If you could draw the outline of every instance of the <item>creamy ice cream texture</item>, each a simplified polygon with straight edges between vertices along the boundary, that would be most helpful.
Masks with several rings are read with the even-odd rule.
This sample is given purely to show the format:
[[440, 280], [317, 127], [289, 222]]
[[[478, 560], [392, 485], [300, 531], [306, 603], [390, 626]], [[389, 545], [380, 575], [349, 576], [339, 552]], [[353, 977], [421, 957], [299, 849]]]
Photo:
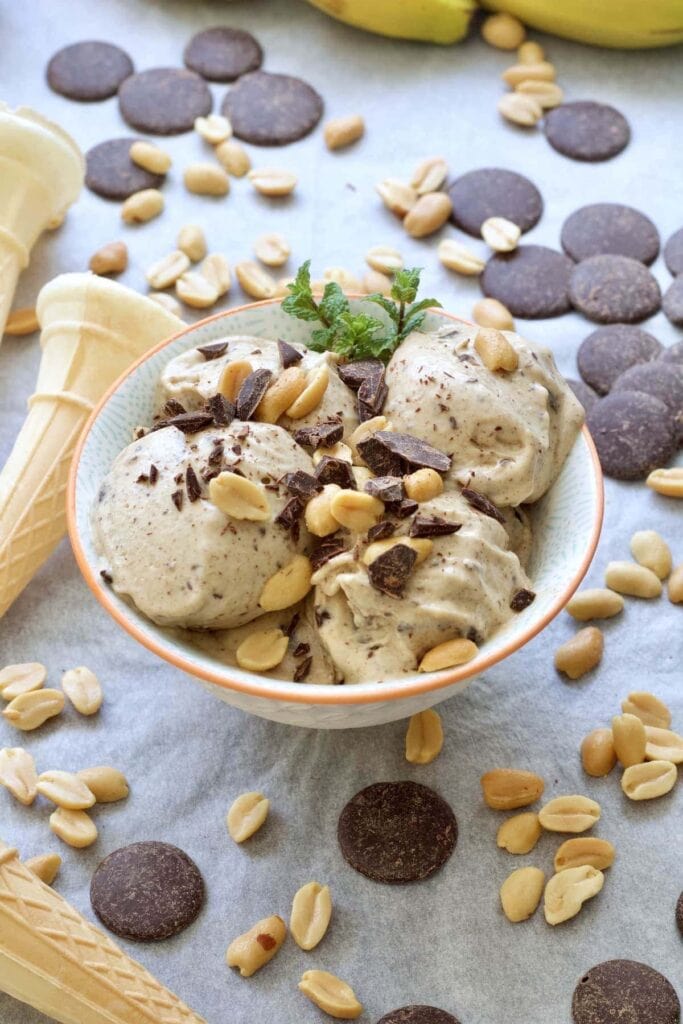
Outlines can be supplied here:
[[[116, 588], [157, 624], [211, 632], [187, 633], [202, 650], [234, 665], [237, 646], [256, 628], [286, 627], [298, 613], [296, 644], [306, 643], [312, 659], [308, 682], [351, 682], [394, 678], [415, 671], [424, 652], [445, 640], [463, 636], [483, 643], [514, 613], [509, 605], [517, 592], [534, 588], [524, 569], [532, 543], [528, 513], [519, 506], [538, 500], [555, 481], [583, 420], [581, 408], [556, 368], [549, 352], [508, 332], [507, 337], [519, 355], [518, 369], [508, 373], [488, 371], [474, 349], [475, 328], [451, 325], [435, 333], [411, 333], [387, 366], [383, 430], [419, 438], [451, 458], [442, 493], [419, 505], [419, 516], [434, 516], [458, 527], [455, 532], [430, 537], [399, 595], [382, 592], [368, 573], [368, 549], [374, 538], [340, 527], [335, 534], [345, 552], [317, 567], [315, 552], [321, 543], [303, 524], [293, 532], [274, 520], [292, 496], [283, 477], [297, 471], [315, 475], [314, 453], [296, 442], [292, 434], [300, 427], [339, 417], [345, 444], [359, 424], [356, 396], [338, 374], [335, 356], [301, 350], [303, 371], [327, 364], [331, 381], [318, 407], [302, 420], [279, 419], [278, 425], [236, 421], [187, 434], [172, 425], [151, 431], [121, 452], [103, 486], [94, 516], [103, 562]], [[201, 410], [216, 392], [227, 364], [246, 359], [253, 370], [270, 369], [275, 381], [282, 368], [276, 341], [248, 336], [224, 338], [225, 348], [216, 358], [194, 348], [170, 361], [160, 377], [157, 401], [160, 416], [169, 398], [191, 411]], [[264, 523], [232, 519], [211, 502], [206, 481], [217, 469], [237, 472], [266, 487], [271, 516]], [[305, 600], [283, 611], [264, 613], [258, 602], [265, 582], [300, 552], [314, 557], [313, 588]], [[383, 517], [392, 523], [394, 535], [385, 545], [409, 534], [415, 511], [403, 519], [388, 505]], [[477, 491], [498, 505], [499, 518], [475, 508], [462, 493], [463, 486]], [[267, 675], [292, 679], [297, 664], [289, 654]], [[189, 501], [186, 483], [189, 467], [200, 483], [201, 494]], [[356, 465], [362, 462], [352, 442]]]

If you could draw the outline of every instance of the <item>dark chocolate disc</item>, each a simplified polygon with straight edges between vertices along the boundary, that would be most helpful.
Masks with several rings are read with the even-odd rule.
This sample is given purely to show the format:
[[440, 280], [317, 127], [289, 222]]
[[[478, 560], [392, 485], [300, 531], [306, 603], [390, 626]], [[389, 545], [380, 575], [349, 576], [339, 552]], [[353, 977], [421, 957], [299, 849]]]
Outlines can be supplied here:
[[263, 59], [263, 51], [255, 37], [245, 30], [223, 26], [217, 26], [202, 31], [193, 36], [184, 50], [184, 61], [185, 65], [206, 79], [218, 82], [230, 82], [249, 72], [256, 70], [260, 67]]
[[173, 135], [191, 130], [197, 117], [210, 114], [213, 103], [212, 97], [205, 80], [191, 70], [176, 68], [154, 68], [130, 76], [122, 85], [119, 91], [119, 104], [121, 113], [125, 121], [138, 130], [157, 135]]
[[625, 256], [598, 255], [589, 258], [576, 265], [571, 275], [569, 286], [570, 299], [575, 308], [591, 320], [601, 323], [636, 323], [652, 315], [660, 309], [661, 295], [658, 283], [651, 273], [642, 263]]
[[627, 256], [649, 265], [657, 258], [660, 246], [659, 232], [651, 220], [634, 208], [616, 203], [597, 203], [582, 207], [570, 215], [564, 223], [561, 234], [561, 244], [566, 253], [577, 262], [594, 255], [607, 254]]
[[551, 146], [563, 155], [579, 161], [596, 162], [610, 159], [622, 151], [630, 141], [630, 127], [624, 116], [612, 106], [591, 101], [578, 101], [563, 104], [547, 112], [544, 119], [544, 132]]
[[577, 354], [577, 363], [582, 380], [600, 394], [607, 394], [618, 377], [632, 366], [657, 359], [662, 351], [662, 346], [651, 334], [634, 325], [617, 323], [601, 327], [591, 333], [582, 343]]
[[683, 365], [683, 341], [679, 341], [661, 351], [659, 358], [662, 362], [669, 363], [674, 363]]
[[382, 1017], [378, 1024], [461, 1024], [456, 1017], [446, 1011], [427, 1005], [409, 1005], [394, 1010]]
[[484, 168], [468, 172], [455, 180], [447, 189], [453, 205], [451, 219], [456, 225], [471, 235], [480, 238], [482, 222], [493, 216], [503, 217], [518, 225], [523, 232], [530, 230], [540, 219], [543, 209], [543, 202], [540, 192], [530, 180], [515, 172], [498, 168]]
[[666, 404], [646, 393], [630, 391], [619, 391], [611, 394], [597, 402], [587, 414], [587, 425], [597, 449], [603, 471], [607, 475], [616, 479], [631, 480], [643, 479], [654, 469], [667, 465], [675, 452], [677, 446], [675, 422]]
[[134, 67], [131, 59], [126, 52], [119, 47], [110, 43], [101, 41], [83, 41], [61, 48], [51, 59], [47, 68], [47, 80], [52, 90], [73, 100], [88, 102], [104, 100], [116, 94], [122, 82], [134, 72]]
[[567, 378], [566, 382], [569, 386], [577, 399], [583, 407], [586, 413], [595, 405], [599, 397], [597, 393], [582, 380], [576, 380]]
[[572, 1013], [574, 1024], [680, 1024], [680, 1003], [675, 991], [668, 979], [648, 965], [630, 960], [611, 960], [599, 964], [589, 970], [581, 979], [575, 988], [572, 1003]]
[[138, 191], [150, 188], [157, 188], [164, 182], [164, 175], [154, 174], [136, 165], [131, 159], [129, 154], [131, 145], [137, 140], [133, 138], [121, 138], [104, 141], [91, 148], [86, 155], [86, 170], [85, 183], [90, 190], [107, 199], [123, 200]]
[[676, 276], [683, 273], [683, 228], [679, 228], [668, 240], [665, 245], [663, 254], [666, 265], [672, 275]]
[[546, 247], [535, 245], [523, 245], [508, 253], [496, 253], [488, 261], [481, 278], [481, 286], [485, 295], [499, 300], [516, 316], [529, 319], [547, 318], [560, 315], [570, 310], [569, 281], [574, 265], [566, 255]]
[[683, 274], [672, 281], [664, 294], [662, 302], [662, 307], [664, 312], [667, 317], [674, 325], [683, 326]]
[[633, 366], [620, 375], [613, 383], [611, 393], [626, 391], [636, 391], [648, 394], [664, 403], [675, 420], [678, 432], [683, 436], [683, 367], [656, 361], [640, 365]]
[[230, 119], [235, 137], [257, 145], [284, 145], [295, 141], [309, 134], [318, 124], [323, 112], [323, 101], [319, 94], [303, 80], [286, 75], [255, 71], [241, 78], [228, 92], [223, 100], [222, 111]]

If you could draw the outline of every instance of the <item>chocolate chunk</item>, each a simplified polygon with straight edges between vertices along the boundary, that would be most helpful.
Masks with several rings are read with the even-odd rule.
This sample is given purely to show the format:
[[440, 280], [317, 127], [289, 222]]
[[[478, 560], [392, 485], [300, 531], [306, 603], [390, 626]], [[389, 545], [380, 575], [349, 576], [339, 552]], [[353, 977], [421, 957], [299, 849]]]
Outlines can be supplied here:
[[678, 929], [683, 937], [683, 890], [678, 899], [676, 906], [676, 910], [675, 914], [676, 918], [676, 922]]
[[149, 841], [135, 843], [114, 851], [99, 864], [91, 880], [90, 897], [94, 912], [108, 929], [121, 937], [137, 941], [154, 941], [168, 938], [181, 932], [195, 920], [203, 907], [205, 896], [204, 880], [196, 864], [181, 849], [166, 843]]
[[340, 364], [337, 368], [338, 375], [344, 384], [356, 393], [367, 379], [383, 379], [385, 371], [384, 365], [379, 359], [368, 358]]
[[674, 279], [664, 294], [662, 302], [662, 307], [665, 314], [671, 323], [678, 326], [683, 326], [683, 275]]
[[298, 140], [309, 134], [318, 124], [323, 112], [323, 101], [319, 94], [309, 85], [300, 79], [286, 75], [255, 71], [244, 76], [228, 92], [222, 104], [222, 113], [230, 119], [235, 137], [257, 145], [284, 145]]
[[378, 476], [367, 481], [364, 486], [364, 490], [372, 496], [377, 498], [385, 502], [400, 502], [405, 496], [405, 489], [402, 477], [392, 476]]
[[221, 356], [225, 354], [228, 348], [228, 341], [218, 341], [206, 345], [197, 347], [197, 351], [203, 356], [206, 361], [211, 361], [221, 357]]
[[245, 378], [239, 390], [236, 401], [236, 413], [239, 420], [248, 420], [252, 416], [268, 388], [273, 375], [270, 370], [262, 368], [253, 371]]
[[171, 499], [177, 510], [181, 511], [183, 504], [183, 497], [184, 499], [183, 491], [178, 489], [171, 494]]
[[510, 604], [510, 608], [516, 612], [521, 612], [531, 604], [535, 600], [536, 594], [532, 591], [522, 588], [515, 593], [512, 598]]
[[668, 347], [662, 350], [659, 356], [659, 360], [665, 363], [671, 363], [683, 365], [683, 341], [679, 341]]
[[460, 1024], [457, 1018], [445, 1011], [432, 1006], [417, 1004], [402, 1007], [394, 1010], [382, 1017], [378, 1024]]
[[601, 255], [584, 260], [575, 267], [571, 275], [569, 286], [570, 299], [575, 308], [591, 320], [601, 323], [636, 323], [652, 315], [660, 309], [661, 297], [659, 285], [649, 270], [641, 263], [628, 257]]
[[583, 407], [585, 412], [588, 412], [599, 398], [598, 394], [582, 380], [576, 380], [567, 378], [566, 382], [569, 386], [577, 399]]
[[287, 530], [291, 530], [298, 525], [304, 510], [304, 505], [300, 498], [296, 497], [289, 499], [275, 519], [275, 523], [281, 526]]
[[[385, 370], [382, 365], [380, 370], [368, 375], [361, 383], [357, 391], [359, 409], [364, 406], [366, 411], [370, 411], [375, 416], [380, 413], [388, 393], [388, 389], [385, 383]], [[370, 415], [365, 418], [372, 418]]]
[[155, 464], [151, 464], [149, 470], [149, 481], [151, 485], [156, 484], [159, 476], [159, 472], [157, 467]]
[[335, 535], [332, 535], [323, 539], [321, 543], [315, 548], [310, 556], [311, 565], [314, 572], [332, 559], [348, 550], [344, 543]]
[[304, 642], [300, 642], [295, 648], [292, 653], [293, 657], [298, 659], [307, 656], [310, 652], [310, 644]]
[[609, 395], [599, 401], [588, 413], [587, 424], [598, 452], [602, 468], [606, 475], [617, 479], [630, 480], [642, 479], [655, 468], [667, 465], [676, 450], [677, 433], [674, 419], [664, 403], [648, 394], [631, 391], [620, 391]]
[[201, 497], [202, 493], [201, 485], [192, 466], [188, 466], [185, 477], [186, 489], [189, 501], [192, 503], [196, 502]]
[[379, 431], [370, 436], [375, 440], [378, 441], [390, 452], [405, 462], [411, 469], [430, 468], [442, 473], [447, 472], [451, 464], [451, 458], [428, 443], [412, 435], [388, 431]]
[[291, 639], [294, 635], [297, 627], [299, 623], [301, 616], [299, 612], [296, 612], [292, 617], [286, 627], [283, 627], [283, 631], [286, 636]]
[[658, 230], [649, 218], [632, 207], [615, 203], [597, 203], [582, 207], [569, 216], [562, 227], [561, 244], [566, 253], [577, 262], [594, 255], [607, 254], [627, 256], [649, 265], [655, 260], [659, 252], [660, 240]]
[[164, 413], [166, 417], [172, 417], [177, 415], [181, 415], [187, 412], [186, 408], [182, 404], [182, 403], [173, 398], [169, 398], [165, 404], [164, 409]]
[[484, 514], [492, 518], [501, 524], [505, 524], [505, 518], [494, 503], [482, 494], [470, 488], [466, 487], [462, 489], [461, 493], [471, 507]]
[[508, 253], [495, 253], [488, 261], [481, 278], [481, 287], [485, 295], [500, 300], [513, 315], [528, 319], [549, 318], [564, 314], [570, 310], [569, 281], [574, 265], [570, 259], [562, 253], [546, 247], [537, 245], [523, 245]]
[[412, 499], [405, 498], [398, 502], [387, 503], [385, 507], [387, 512], [393, 516], [402, 519], [408, 518], [416, 513], [419, 507], [418, 503]]
[[334, 483], [345, 489], [356, 489], [356, 481], [350, 464], [339, 459], [327, 456], [324, 456], [318, 464], [316, 468], [315, 475], [318, 481], [324, 485]]
[[92, 192], [106, 199], [124, 200], [134, 193], [149, 188], [158, 188], [163, 183], [164, 175], [154, 174], [134, 164], [130, 157], [130, 146], [137, 140], [133, 137], [107, 140], [96, 145], [87, 151], [85, 183]]
[[582, 379], [600, 394], [608, 393], [616, 379], [630, 367], [657, 359], [662, 350], [662, 345], [650, 334], [635, 325], [621, 324], [612, 324], [594, 330], [582, 343], [577, 354], [577, 364]]
[[235, 406], [223, 395], [218, 393], [209, 398], [207, 403], [207, 407], [213, 418], [215, 424], [219, 426], [229, 426], [235, 417], [236, 411]]
[[404, 470], [403, 462], [400, 458], [392, 453], [382, 442], [375, 433], [359, 441], [356, 446], [366, 464], [378, 476], [401, 476]]
[[100, 570], [100, 575], [103, 581], [109, 585], [113, 583], [113, 577], [110, 571], [106, 570]]
[[155, 68], [129, 76], [119, 89], [119, 105], [121, 114], [125, 121], [136, 129], [150, 134], [163, 135], [179, 134], [191, 130], [197, 117], [209, 114], [213, 104], [212, 97], [206, 82], [193, 71], [175, 68]]
[[505, 169], [495, 168], [485, 168], [468, 172], [455, 180], [447, 189], [453, 205], [451, 220], [464, 231], [477, 238], [481, 238], [481, 228], [484, 221], [493, 216], [501, 216], [518, 225], [524, 233], [529, 230], [540, 220], [543, 209], [543, 201], [540, 193], [533, 183], [521, 175]]
[[282, 481], [289, 492], [295, 496], [303, 499], [306, 501], [322, 490], [324, 486], [314, 476], [303, 471], [302, 470], [286, 473]]
[[680, 1003], [675, 991], [668, 979], [648, 965], [630, 960], [613, 960], [600, 963], [589, 970], [579, 981], [574, 991], [572, 1002], [572, 1015], [574, 1024], [677, 1024], [680, 1020]]
[[212, 413], [198, 411], [200, 412], [186, 412], [160, 421], [154, 425], [153, 430], [169, 427], [175, 427], [186, 434], [193, 434], [206, 429], [214, 424]]
[[683, 368], [676, 365], [669, 365], [657, 361], [632, 367], [619, 376], [612, 385], [612, 394], [627, 391], [646, 393], [664, 403], [673, 417], [680, 435], [683, 436]]
[[139, 484], [145, 483], [149, 483], [149, 478], [148, 474], [142, 473], [137, 477], [135, 482]]
[[382, 520], [371, 527], [367, 532], [368, 543], [386, 539], [393, 536], [397, 527], [388, 520]]
[[409, 533], [411, 537], [429, 537], [449, 535], [455, 533], [461, 529], [462, 524], [450, 522], [441, 516], [435, 515], [417, 515], [411, 524]]
[[373, 560], [368, 567], [368, 573], [371, 584], [376, 589], [390, 596], [397, 597], [401, 596], [407, 584], [414, 567], [418, 554], [411, 548], [404, 544], [396, 544]]
[[294, 682], [301, 682], [309, 675], [313, 660], [311, 655], [300, 663], [296, 668], [292, 677]]
[[665, 263], [668, 269], [673, 276], [683, 273], [683, 228], [680, 228], [668, 239], [663, 252]]
[[612, 106], [591, 101], [577, 101], [564, 104], [546, 112], [543, 125], [547, 140], [555, 150], [568, 157], [579, 161], [596, 162], [610, 159], [622, 151], [630, 140], [630, 127], [624, 116]]
[[222, 440], [215, 444], [208, 457], [208, 464], [213, 467], [221, 465], [224, 457], [224, 446]]
[[298, 351], [294, 346], [282, 339], [278, 339], [277, 343], [281, 364], [284, 370], [300, 363], [303, 358], [303, 354]]
[[316, 423], [311, 426], [300, 428], [294, 432], [294, 438], [298, 444], [316, 449], [323, 447], [330, 447], [342, 440], [344, 428], [342, 419], [336, 418]]
[[375, 783], [357, 793], [343, 809], [338, 822], [338, 839], [344, 859], [357, 871], [374, 881], [393, 884], [409, 883], [427, 878], [445, 864], [455, 850], [458, 834], [457, 822], [452, 810], [443, 798], [426, 786], [410, 781]]
[[262, 48], [254, 36], [245, 30], [224, 26], [217, 26], [202, 31], [193, 36], [185, 48], [183, 57], [185, 65], [206, 79], [217, 82], [231, 82], [248, 72], [258, 69], [261, 65], [263, 58]]
[[122, 82], [134, 72], [132, 60], [124, 50], [108, 42], [96, 41], [83, 41], [61, 48], [50, 60], [47, 69], [47, 81], [52, 90], [73, 100], [87, 102], [104, 100], [115, 95]]

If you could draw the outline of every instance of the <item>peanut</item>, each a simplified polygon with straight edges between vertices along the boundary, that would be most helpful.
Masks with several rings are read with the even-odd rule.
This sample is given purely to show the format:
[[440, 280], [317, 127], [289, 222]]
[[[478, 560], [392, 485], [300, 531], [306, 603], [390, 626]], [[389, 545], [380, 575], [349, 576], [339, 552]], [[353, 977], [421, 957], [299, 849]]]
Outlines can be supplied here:
[[561, 923], [575, 916], [579, 913], [584, 902], [598, 894], [604, 885], [604, 876], [601, 871], [588, 865], [565, 869], [552, 877], [546, 886], [544, 900], [544, 912], [547, 923], [553, 925]]
[[304, 973], [298, 986], [299, 990], [316, 1005], [330, 1016], [341, 1019], [355, 1019], [363, 1013], [363, 1007], [356, 997], [351, 987], [333, 974], [319, 970], [309, 970]]
[[440, 495], [444, 489], [443, 479], [435, 470], [428, 468], [422, 468], [404, 477], [404, 484], [407, 497], [419, 503], [426, 502]]
[[578, 631], [572, 638], [558, 648], [555, 654], [554, 663], [557, 670], [563, 672], [572, 680], [580, 678], [599, 664], [602, 658], [604, 646], [604, 638], [601, 630], [596, 627], [586, 627]]
[[556, 797], [543, 806], [539, 812], [539, 820], [542, 827], [548, 831], [558, 832], [581, 833], [593, 827], [600, 817], [600, 807], [597, 802], [580, 795], [568, 795]]
[[207, 244], [203, 229], [199, 225], [193, 224], [186, 224], [180, 230], [177, 240], [177, 248], [185, 254], [191, 262], [197, 262], [201, 260], [205, 257], [207, 250]]
[[89, 270], [98, 275], [118, 274], [124, 271], [128, 264], [128, 250], [124, 242], [119, 241], [106, 244], [98, 249], [91, 257], [89, 263]]
[[152, 143], [143, 140], [139, 140], [132, 143], [129, 152], [129, 157], [134, 164], [154, 174], [166, 174], [171, 167], [172, 159], [168, 153]]
[[387, 178], [376, 185], [376, 189], [386, 208], [402, 220], [415, 205], [418, 199], [417, 192], [411, 186], [392, 178]]
[[74, 773], [63, 771], [53, 770], [41, 774], [38, 780], [37, 791], [58, 806], [68, 810], [84, 810], [93, 806], [96, 801], [94, 796], [84, 781]]
[[302, 600], [309, 593], [311, 586], [312, 569], [310, 560], [304, 555], [298, 554], [285, 566], [268, 579], [264, 585], [259, 598], [259, 606], [266, 612], [282, 610], [288, 608]]
[[496, 299], [490, 298], [485, 298], [476, 302], [472, 309], [472, 315], [474, 322], [480, 326], [495, 328], [499, 330], [514, 330], [514, 321], [511, 313], [503, 304]]
[[614, 846], [607, 840], [594, 837], [581, 836], [577, 838], [568, 839], [559, 847], [555, 855], [554, 864], [555, 871], [558, 873], [564, 870], [585, 866], [589, 866], [603, 871], [614, 863], [615, 851]]
[[51, 853], [33, 857], [24, 861], [24, 866], [30, 870], [46, 885], [51, 886], [57, 875], [62, 863], [62, 859], [57, 853]]
[[559, 105], [563, 102], [564, 96], [563, 90], [554, 82], [533, 79], [521, 81], [515, 88], [516, 93], [526, 95], [533, 98], [543, 109], [551, 109]]
[[389, 245], [379, 245], [371, 248], [366, 252], [365, 259], [369, 267], [374, 270], [385, 275], [392, 275], [404, 268], [404, 259], [399, 250]]
[[228, 174], [222, 166], [208, 162], [196, 162], [187, 166], [183, 175], [183, 179], [186, 189], [191, 193], [218, 197], [225, 196], [230, 191], [230, 184]]
[[254, 252], [256, 256], [261, 262], [270, 267], [280, 267], [286, 262], [291, 253], [291, 248], [287, 240], [283, 235], [276, 233], [271, 233], [259, 237], [254, 244]]
[[503, 217], [489, 217], [483, 223], [481, 229], [482, 238], [492, 250], [499, 252], [509, 252], [516, 248], [521, 236], [521, 230], [518, 225]]
[[438, 756], [443, 746], [443, 730], [440, 715], [432, 709], [427, 709], [412, 716], [406, 733], [405, 746], [405, 756], [407, 761], [414, 764], [428, 764], [435, 760]]
[[226, 364], [218, 383], [218, 392], [234, 404], [243, 382], [253, 371], [252, 364], [246, 360], [234, 360]]
[[505, 50], [515, 50], [524, 42], [526, 35], [526, 30], [523, 24], [514, 16], [505, 12], [487, 16], [481, 27], [481, 35], [488, 44], [498, 49]]
[[537, 867], [525, 867], [513, 871], [504, 882], [500, 889], [500, 896], [502, 908], [505, 915], [510, 922], [516, 923], [526, 920], [533, 915], [539, 904], [542, 896], [545, 882], [545, 874]]
[[477, 332], [475, 339], [474, 346], [483, 363], [491, 372], [502, 371], [511, 372], [517, 369], [519, 361], [517, 352], [502, 332], [493, 328], [480, 328]]
[[536, 813], [532, 812], [524, 812], [508, 819], [500, 825], [497, 834], [497, 846], [506, 850], [510, 853], [516, 855], [528, 854], [535, 846], [543, 832]]
[[265, 822], [269, 811], [269, 801], [259, 792], [250, 792], [239, 795], [232, 804], [228, 812], [226, 821], [229, 834], [236, 843], [241, 844], [257, 832]]
[[364, 492], [346, 489], [342, 489], [333, 496], [330, 505], [330, 512], [339, 525], [353, 532], [364, 533], [379, 520], [384, 511], [384, 504], [378, 499]]
[[392, 281], [387, 275], [373, 270], [369, 270], [363, 275], [362, 284], [363, 291], [367, 294], [373, 294], [378, 293], [388, 297], [391, 295]]
[[368, 545], [363, 554], [362, 560], [365, 565], [369, 565], [377, 558], [396, 544], [402, 544], [408, 547], [416, 553], [417, 557], [414, 565], [416, 567], [426, 560], [433, 551], [433, 542], [428, 538], [413, 538], [405, 536], [397, 536], [374, 542]]
[[230, 267], [227, 259], [225, 255], [219, 252], [212, 252], [207, 255], [200, 266], [200, 273], [216, 288], [219, 298], [228, 293], [231, 287], [231, 280]]
[[592, 777], [604, 777], [612, 770], [616, 763], [616, 754], [613, 739], [612, 730], [608, 728], [598, 728], [589, 733], [581, 743], [581, 758], [584, 771]]
[[673, 570], [669, 578], [668, 585], [668, 596], [670, 603], [679, 604], [683, 602], [683, 562]]
[[669, 708], [658, 698], [654, 694], [644, 691], [636, 691], [628, 694], [627, 698], [621, 704], [622, 711], [636, 716], [646, 725], [667, 729], [671, 723], [672, 717]]
[[194, 130], [199, 134], [202, 139], [210, 144], [215, 146], [231, 138], [232, 134], [232, 127], [229, 119], [224, 116], [217, 114], [211, 114], [205, 117], [197, 117], [194, 122]]
[[338, 442], [333, 445], [328, 447], [323, 446], [317, 449], [313, 452], [312, 459], [313, 462], [316, 466], [326, 457], [334, 458], [352, 465], [353, 459], [352, 451], [349, 446], [342, 442]]
[[170, 253], [153, 263], [146, 271], [146, 279], [149, 285], [156, 290], [162, 290], [173, 285], [182, 274], [190, 268], [190, 261], [187, 255], [179, 249]]
[[135, 193], [127, 198], [121, 206], [121, 217], [124, 222], [132, 224], [144, 223], [158, 216], [164, 210], [164, 196], [156, 189], [146, 189]]
[[333, 151], [347, 146], [357, 141], [364, 135], [365, 129], [364, 119], [360, 115], [356, 114], [332, 119], [325, 124], [323, 132], [325, 144], [329, 150]]
[[674, 467], [670, 468], [662, 468], [654, 470], [649, 474], [646, 480], [646, 485], [661, 495], [677, 498], [683, 498], [683, 467]]
[[95, 825], [85, 810], [72, 810], [59, 807], [51, 815], [49, 821], [51, 831], [67, 844], [75, 848], [84, 848], [90, 846], [96, 841], [98, 833]]
[[16, 800], [25, 806], [31, 805], [37, 794], [37, 785], [38, 779], [34, 760], [31, 754], [22, 748], [0, 748], [0, 785], [4, 786]]
[[668, 729], [649, 726], [643, 726], [646, 738], [645, 755], [646, 761], [663, 760], [678, 764], [683, 763], [683, 737], [675, 732]]
[[668, 760], [654, 760], [631, 766], [625, 770], [622, 776], [621, 785], [623, 791], [629, 799], [637, 801], [657, 798], [666, 794], [672, 790], [677, 780], [677, 766]]
[[504, 94], [499, 100], [497, 106], [499, 113], [508, 121], [522, 127], [534, 127], [543, 116], [543, 110], [540, 104], [534, 97], [516, 92]]
[[457, 638], [440, 643], [427, 651], [423, 656], [417, 669], [422, 672], [430, 672], [439, 671], [465, 664], [473, 659], [480, 652], [477, 646], [472, 640], [461, 638]]
[[525, 41], [519, 47], [517, 51], [517, 59], [519, 64], [538, 64], [543, 62], [545, 58], [544, 52], [541, 45], [534, 41]]
[[450, 238], [440, 240], [437, 250], [438, 257], [443, 266], [465, 276], [475, 276], [480, 274], [485, 266], [485, 261], [460, 242]]
[[7, 666], [0, 671], [0, 694], [5, 700], [10, 701], [21, 694], [34, 691], [42, 688], [47, 677], [47, 669], [42, 663], [20, 663]]
[[65, 703], [65, 697], [63, 692], [55, 689], [40, 689], [21, 694], [13, 699], [2, 713], [7, 721], [15, 727], [23, 731], [31, 731], [41, 726], [50, 718], [57, 716], [63, 711]]
[[536, 774], [525, 770], [507, 769], [495, 769], [485, 774], [480, 778], [484, 800], [487, 806], [495, 810], [512, 810], [530, 805], [540, 798], [544, 791], [544, 781]]
[[306, 951], [310, 951], [318, 945], [326, 933], [332, 915], [332, 902], [329, 888], [313, 881], [300, 888], [294, 896], [290, 920], [290, 931], [295, 941], [300, 948]]
[[534, 80], [539, 81], [554, 81], [556, 76], [556, 71], [554, 66], [550, 62], [542, 61], [535, 64], [519, 64], [509, 67], [502, 75], [503, 80], [514, 89], [519, 84], [524, 81]]
[[234, 139], [230, 139], [221, 143], [216, 147], [215, 152], [216, 157], [227, 172], [235, 177], [241, 178], [245, 176], [251, 167], [251, 161], [247, 152], [241, 144]]
[[672, 559], [671, 552], [667, 544], [660, 534], [653, 530], [644, 530], [634, 533], [630, 542], [630, 549], [633, 556], [639, 564], [651, 570], [660, 580], [664, 580], [670, 573], [672, 568]]
[[276, 288], [275, 282], [271, 275], [254, 261], [241, 261], [235, 265], [235, 273], [239, 283], [245, 293], [252, 298], [263, 300], [274, 296]]
[[284, 941], [286, 934], [286, 926], [281, 917], [273, 915], [257, 922], [250, 930], [233, 940], [227, 950], [226, 959], [228, 966], [237, 967], [242, 977], [250, 977], [273, 959]]
[[86, 667], [82, 666], [67, 671], [63, 674], [61, 682], [62, 688], [76, 710], [84, 716], [91, 716], [99, 710], [103, 702], [103, 694], [101, 685], [95, 673]]
[[97, 803], [112, 803], [126, 798], [129, 794], [129, 786], [125, 775], [118, 770], [111, 767], [103, 765], [81, 770], [77, 774], [93, 794]]
[[295, 174], [289, 171], [275, 168], [262, 168], [249, 171], [247, 176], [257, 192], [268, 197], [282, 197], [290, 195], [295, 189], [297, 182], [297, 178]]
[[620, 613], [624, 606], [624, 601], [622, 596], [608, 589], [597, 588], [589, 589], [575, 593], [566, 606], [566, 609], [572, 617], [579, 621], [588, 621], [592, 619], [602, 619], [611, 617]]
[[239, 666], [250, 671], [259, 672], [267, 671], [279, 665], [284, 658], [288, 645], [288, 637], [278, 628], [273, 629], [256, 631], [248, 636], [238, 647], [236, 651], [236, 659]]
[[359, 424], [347, 438], [348, 443], [353, 452], [355, 463], [364, 464], [356, 446], [358, 442], [364, 439], [373, 433], [382, 430], [392, 430], [391, 425], [385, 416], [379, 415]]
[[629, 714], [623, 714], [619, 716], [615, 716], [612, 721], [612, 730], [614, 747], [617, 758], [624, 768], [641, 763], [645, 758], [646, 739], [645, 728], [641, 720], [636, 716]]
[[320, 404], [329, 384], [329, 371], [327, 365], [322, 364], [316, 368], [310, 371], [307, 377], [305, 388], [286, 411], [287, 416], [292, 419], [301, 419], [310, 414]]
[[269, 387], [256, 409], [255, 417], [259, 422], [276, 423], [285, 412], [303, 392], [306, 387], [306, 375], [297, 365], [283, 371]]
[[200, 309], [208, 308], [214, 305], [220, 296], [217, 287], [201, 273], [197, 271], [187, 271], [179, 277], [175, 284], [176, 294], [187, 306]]
[[652, 570], [640, 565], [626, 561], [613, 561], [608, 564], [605, 574], [606, 585], [619, 593], [644, 598], [651, 598], [658, 597], [662, 592], [662, 585], [660, 580]]
[[261, 522], [269, 521], [271, 517], [271, 511], [266, 492], [262, 485], [248, 480], [244, 477], [229, 471], [224, 471], [209, 482], [209, 498], [220, 511], [234, 519]]
[[331, 505], [333, 498], [342, 490], [337, 484], [329, 484], [324, 486], [323, 490], [308, 501], [305, 510], [305, 524], [310, 533], [318, 537], [324, 537], [337, 531], [339, 527], [339, 523], [331, 512]]
[[416, 203], [408, 212], [403, 221], [404, 228], [412, 238], [421, 238], [431, 235], [440, 229], [448, 220], [452, 211], [452, 203], [450, 198], [445, 192], [429, 192], [419, 196]]
[[413, 173], [410, 184], [415, 190], [418, 196], [435, 191], [441, 188], [448, 175], [448, 165], [443, 157], [431, 157], [420, 162]]

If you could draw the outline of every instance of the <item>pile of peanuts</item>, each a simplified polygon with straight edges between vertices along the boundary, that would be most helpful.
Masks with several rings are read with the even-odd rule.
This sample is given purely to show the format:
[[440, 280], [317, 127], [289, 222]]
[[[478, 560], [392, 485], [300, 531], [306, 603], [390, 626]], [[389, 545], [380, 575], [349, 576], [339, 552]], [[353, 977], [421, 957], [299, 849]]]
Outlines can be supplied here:
[[513, 91], [506, 93], [498, 103], [498, 110], [505, 119], [520, 127], [535, 127], [542, 118], [545, 110], [559, 106], [564, 98], [562, 90], [555, 82], [556, 74], [554, 65], [546, 60], [543, 49], [538, 43], [526, 40], [525, 26], [515, 17], [507, 13], [499, 13], [490, 16], [482, 23], [481, 34], [485, 41], [495, 48], [505, 51], [517, 50], [517, 62], [503, 72], [502, 79]]

